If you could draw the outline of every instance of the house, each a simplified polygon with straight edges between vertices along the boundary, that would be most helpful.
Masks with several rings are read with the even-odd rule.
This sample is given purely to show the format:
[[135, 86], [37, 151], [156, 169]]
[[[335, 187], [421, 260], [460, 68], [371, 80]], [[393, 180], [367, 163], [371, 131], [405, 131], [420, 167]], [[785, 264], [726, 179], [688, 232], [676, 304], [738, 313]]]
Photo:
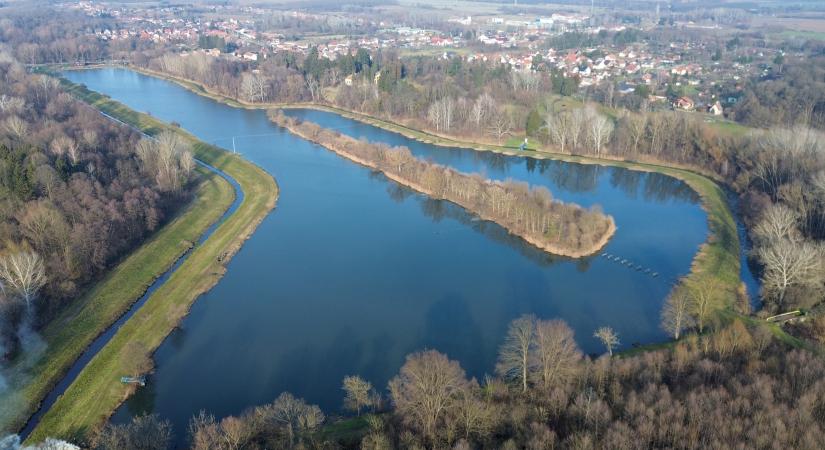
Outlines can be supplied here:
[[708, 106], [707, 112], [715, 116], [722, 116], [723, 114], [723, 109], [721, 103], [717, 100], [714, 104], [709, 107]]
[[673, 104], [674, 108], [680, 109], [688, 111], [692, 111], [695, 105], [692, 99], [688, 97], [684, 96], [678, 98]]
[[348, 86], [352, 86], [353, 84], [353, 74], [349, 74], [344, 80], [345, 85]]

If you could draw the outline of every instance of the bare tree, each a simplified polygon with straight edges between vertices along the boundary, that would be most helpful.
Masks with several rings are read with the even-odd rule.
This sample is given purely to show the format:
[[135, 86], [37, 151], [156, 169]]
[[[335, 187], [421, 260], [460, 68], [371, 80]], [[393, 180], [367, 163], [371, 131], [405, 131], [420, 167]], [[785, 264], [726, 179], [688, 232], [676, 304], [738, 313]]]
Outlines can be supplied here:
[[267, 96], [268, 79], [260, 73], [244, 73], [241, 82], [241, 89], [243, 92], [246, 99], [252, 102], [258, 101], [259, 102], [263, 102], [266, 100]]
[[513, 126], [512, 119], [506, 111], [500, 110], [492, 112], [493, 116], [489, 128], [490, 133], [494, 136], [499, 144], [500, 144], [503, 138], [512, 134]]
[[374, 397], [372, 384], [358, 376], [348, 376], [344, 378], [342, 389], [346, 392], [345, 403], [345, 407], [356, 412], [359, 417], [363, 408], [373, 406]]
[[3, 93], [0, 97], [0, 112], [5, 113], [18, 113], [24, 109], [25, 103], [24, 99], [17, 97], [9, 96]]
[[569, 114], [567, 123], [568, 125], [567, 129], [568, 141], [571, 145], [571, 150], [578, 150], [583, 136], [586, 136], [585, 130], [587, 118], [584, 109], [578, 108], [573, 110]]
[[143, 138], [136, 147], [136, 152], [143, 165], [144, 171], [154, 177], [159, 188], [166, 191], [179, 191], [189, 177], [194, 167], [194, 161], [192, 157], [190, 144], [175, 132], [168, 131], [160, 134], [155, 139]]
[[324, 420], [324, 416], [320, 409], [315, 405], [308, 405], [304, 400], [294, 397], [292, 394], [284, 392], [271, 405], [267, 405], [265, 415], [269, 416], [277, 423], [284, 427], [287, 431], [290, 446], [294, 445], [296, 433], [302, 430], [310, 430], [315, 428], [322, 424]]
[[252, 436], [252, 431], [249, 425], [242, 419], [232, 416], [227, 416], [220, 421], [220, 425], [221, 437], [227, 450], [239, 450], [245, 445]]
[[475, 391], [478, 387], [474, 380], [472, 383], [473, 387], [464, 391], [458, 403], [458, 418], [464, 431], [464, 437], [469, 440], [472, 435], [484, 436], [491, 429], [493, 421], [493, 411], [491, 406], [486, 402], [477, 398]]
[[618, 336], [616, 332], [610, 327], [601, 327], [594, 333], [594, 337], [598, 338], [603, 344], [606, 348], [610, 357], [613, 355], [613, 349], [620, 344]]
[[632, 144], [631, 154], [637, 154], [639, 149], [639, 144], [644, 135], [645, 129], [647, 125], [647, 115], [640, 115], [632, 114], [627, 116], [627, 127]]
[[20, 251], [0, 257], [0, 279], [2, 279], [1, 287], [5, 290], [9, 290], [18, 295], [25, 301], [28, 308], [31, 308], [31, 304], [40, 288], [46, 283], [46, 276], [43, 261], [37, 253], [29, 251]]
[[78, 164], [80, 157], [80, 147], [75, 140], [65, 136], [60, 136], [52, 141], [50, 148], [53, 153], [57, 155], [67, 155], [73, 164]]
[[541, 321], [536, 322], [535, 331], [535, 344], [533, 374], [543, 386], [546, 389], [569, 382], [574, 376], [582, 355], [574, 339], [573, 330], [564, 322], [560, 320]]
[[436, 127], [436, 131], [442, 131], [449, 132], [452, 127], [454, 108], [454, 103], [452, 97], [445, 97], [432, 103], [428, 110], [428, 120]]
[[779, 308], [783, 308], [785, 298], [788, 288], [798, 285], [804, 285], [819, 281], [823, 279], [822, 252], [816, 245], [809, 242], [802, 242], [796, 243], [786, 239], [780, 239], [767, 245], [761, 246], [757, 252], [759, 258], [765, 268], [762, 279], [764, 289], [774, 296]]
[[716, 309], [715, 299], [718, 294], [718, 283], [708, 280], [703, 280], [699, 282], [693, 282], [687, 286], [690, 298], [690, 302], [689, 311], [696, 323], [699, 332], [702, 333], [711, 317], [712, 313]]
[[464, 371], [457, 362], [448, 359], [445, 355], [433, 350], [429, 350], [408, 355], [405, 363], [397, 376], [390, 381], [389, 386], [392, 399], [398, 412], [406, 422], [423, 432], [425, 436], [433, 438], [448, 411], [454, 408], [468, 386]]
[[761, 219], [754, 229], [754, 233], [760, 243], [767, 244], [783, 239], [787, 239], [795, 242], [799, 236], [796, 228], [798, 219], [798, 215], [795, 212], [781, 204], [772, 204], [763, 210]]
[[6, 118], [3, 123], [3, 127], [4, 131], [16, 139], [21, 139], [25, 136], [28, 131], [28, 124], [22, 119], [15, 115], [13, 115]]
[[315, 78], [311, 76], [307, 76], [305, 79], [305, 84], [307, 89], [311, 95], [312, 101], [318, 101], [320, 98], [320, 86], [319, 82]]
[[119, 425], [107, 424], [94, 440], [94, 449], [103, 450], [139, 449], [144, 450], [164, 450], [170, 447], [172, 436], [172, 426], [168, 420], [160, 420], [157, 415], [136, 416], [130, 423]]
[[511, 322], [506, 338], [500, 349], [496, 366], [497, 373], [505, 378], [516, 380], [521, 384], [522, 392], [526, 392], [528, 387], [528, 381], [532, 360], [531, 355], [535, 345], [536, 318], [531, 315], [525, 315]]
[[548, 113], [545, 115], [543, 128], [547, 133], [551, 143], [559, 147], [560, 152], [564, 153], [570, 136], [569, 123], [570, 114], [566, 111], [562, 111], [555, 114]]
[[605, 116], [599, 113], [593, 108], [588, 108], [585, 110], [586, 118], [586, 124], [589, 140], [593, 146], [593, 151], [596, 156], [601, 156], [601, 152], [603, 147], [609, 140], [614, 128], [612, 120]]
[[662, 328], [667, 332], [672, 335], [674, 339], [678, 340], [684, 330], [693, 326], [694, 321], [691, 312], [691, 298], [685, 287], [679, 286], [671, 292], [666, 301], [662, 311]]
[[477, 128], [481, 127], [489, 116], [491, 111], [495, 108], [495, 102], [489, 94], [485, 93], [477, 98], [470, 111], [470, 116], [471, 120]]

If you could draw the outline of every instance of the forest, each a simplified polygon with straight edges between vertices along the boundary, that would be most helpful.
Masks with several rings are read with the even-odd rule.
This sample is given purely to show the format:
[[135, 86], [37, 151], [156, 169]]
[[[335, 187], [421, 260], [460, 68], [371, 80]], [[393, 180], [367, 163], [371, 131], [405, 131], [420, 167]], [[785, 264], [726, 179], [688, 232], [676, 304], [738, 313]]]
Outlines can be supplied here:
[[56, 78], [29, 73], [6, 52], [0, 52], [0, 205], [0, 364], [13, 359], [26, 341], [22, 337], [46, 324], [83, 292], [86, 287], [154, 231], [190, 197], [189, 184], [194, 164], [191, 154], [183, 143], [171, 136], [161, 136], [156, 140], [142, 139], [137, 133], [116, 125], [62, 91]]
[[[432, 349], [411, 354], [385, 390], [354, 374], [342, 379], [342, 401], [350, 415], [343, 419], [329, 418], [319, 408], [284, 392], [271, 403], [251, 408], [241, 414], [218, 419], [204, 410], [192, 417], [188, 430], [172, 430], [169, 423], [154, 416], [140, 416], [123, 425], [107, 425], [90, 446], [102, 450], [130, 448], [167, 449], [174, 433], [185, 433], [193, 449], [261, 449], [265, 448], [386, 450], [393, 449], [528, 449], [769, 448], [819, 449], [825, 426], [825, 363], [809, 350], [791, 348], [774, 337], [766, 326], [735, 320], [715, 326], [714, 334], [692, 334], [671, 348], [611, 358], [606, 354], [596, 359], [583, 355], [576, 345], [572, 330], [562, 321], [523, 316], [513, 321], [500, 350], [494, 374], [479, 380], [468, 376], [458, 362]], [[618, 337], [601, 329], [607, 350]]]
[[616, 229], [612, 216], [604, 215], [597, 206], [588, 210], [573, 204], [563, 203], [552, 198], [552, 194], [544, 187], [531, 187], [525, 183], [509, 180], [502, 182], [488, 180], [479, 175], [470, 175], [458, 172], [450, 168], [415, 158], [407, 147], [392, 148], [384, 144], [377, 144], [355, 139], [321, 127], [316, 124], [288, 117], [280, 110], [268, 113], [271, 121], [306, 139], [319, 144], [351, 160], [380, 171], [393, 180], [436, 199], [445, 199], [461, 206], [480, 217], [497, 223], [509, 231], [543, 250], [562, 256], [579, 257], [593, 254], [605, 245]]

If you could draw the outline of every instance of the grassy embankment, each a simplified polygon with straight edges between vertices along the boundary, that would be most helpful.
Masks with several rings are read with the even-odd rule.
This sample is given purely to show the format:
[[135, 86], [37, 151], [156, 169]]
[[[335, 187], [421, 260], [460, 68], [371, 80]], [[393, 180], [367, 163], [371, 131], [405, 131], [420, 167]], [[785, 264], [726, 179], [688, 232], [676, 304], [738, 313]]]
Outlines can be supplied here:
[[109, 271], [106, 275], [42, 330], [41, 335], [46, 345], [44, 353], [28, 368], [28, 361], [18, 361], [12, 370], [10, 384], [15, 391], [0, 395], [3, 413], [0, 419], [0, 429], [15, 430], [21, 428], [28, 417], [34, 413], [40, 402], [93, 340], [115, 321], [145, 292], [149, 285], [175, 262], [210, 224], [215, 222], [232, 203], [234, 196], [232, 186], [221, 177], [206, 170], [200, 170], [194, 199], [188, 206], [153, 235], [142, 245]]
[[[275, 205], [278, 189], [274, 179], [259, 167], [216, 147], [202, 143], [186, 132], [166, 125], [147, 115], [138, 113], [115, 101], [64, 80], [64, 86], [76, 96], [102, 111], [151, 134], [167, 129], [176, 131], [191, 142], [197, 158], [225, 172], [240, 184], [244, 197], [237, 210], [220, 225], [208, 240], [194, 250], [190, 256], [164, 285], [160, 287], [83, 370], [65, 393], [45, 415], [30, 437], [29, 442], [40, 441], [49, 436], [70, 438], [81, 442], [102, 423], [133, 390], [119, 382], [120, 375], [143, 373], [151, 368], [151, 355], [185, 315], [196, 298], [215, 285], [225, 271], [225, 264], [251, 234], [260, 222]], [[225, 202], [221, 212], [227, 208]]]
[[[260, 104], [251, 104], [219, 94], [196, 82], [150, 70], [129, 67], [138, 72], [172, 81], [196, 93], [231, 106], [253, 109], [276, 108], [308, 108], [331, 112], [430, 144], [446, 147], [457, 147], [517, 156], [526, 156], [577, 163], [627, 168], [632, 170], [661, 173], [684, 181], [700, 196], [703, 208], [708, 216], [709, 233], [707, 241], [702, 245], [693, 260], [691, 272], [687, 277], [687, 281], [698, 284], [712, 283], [717, 286], [715, 302], [721, 318], [729, 319], [737, 315], [735, 310], [742, 286], [740, 275], [740, 245], [735, 219], [731, 211], [724, 191], [712, 174], [699, 172], [696, 168], [671, 166], [655, 163], [639, 162], [608, 158], [598, 158], [558, 153], [544, 149], [538, 150], [520, 151], [517, 147], [521, 140], [517, 140], [510, 146], [466, 141], [411, 128], [401, 124], [332, 106], [312, 103], [286, 104], [282, 103]], [[777, 327], [771, 327], [782, 338], [788, 337]], [[576, 101], [563, 98], [563, 103]]]

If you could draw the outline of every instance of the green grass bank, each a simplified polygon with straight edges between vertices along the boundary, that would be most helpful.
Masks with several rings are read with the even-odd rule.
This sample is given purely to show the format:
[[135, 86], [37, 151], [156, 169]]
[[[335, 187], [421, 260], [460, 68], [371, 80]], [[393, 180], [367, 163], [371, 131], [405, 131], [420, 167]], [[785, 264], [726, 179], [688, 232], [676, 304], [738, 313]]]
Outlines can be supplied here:
[[[66, 90], [94, 107], [151, 135], [164, 130], [172, 130], [180, 134], [191, 143], [196, 157], [228, 174], [240, 184], [244, 197], [237, 210], [220, 225], [206, 242], [194, 249], [189, 257], [116, 334], [112, 339], [81, 372], [64, 394], [44, 416], [29, 438], [28, 442], [38, 442], [48, 437], [60, 437], [83, 443], [132, 392], [133, 388], [119, 383], [120, 376], [143, 373], [151, 369], [153, 353], [187, 313], [192, 303], [202, 294], [214, 286], [225, 272], [225, 265], [275, 205], [278, 194], [277, 184], [269, 174], [255, 165], [216, 147], [200, 142], [184, 130], [167, 125], [150, 116], [133, 111], [126, 106], [64, 79], [60, 81]], [[215, 176], [224, 183], [228, 198], [221, 207], [209, 206], [217, 212], [202, 230], [215, 221], [233, 201], [233, 190], [225, 181]], [[204, 206], [210, 203], [197, 203], [191, 207]], [[189, 240], [194, 241], [199, 233]]]

